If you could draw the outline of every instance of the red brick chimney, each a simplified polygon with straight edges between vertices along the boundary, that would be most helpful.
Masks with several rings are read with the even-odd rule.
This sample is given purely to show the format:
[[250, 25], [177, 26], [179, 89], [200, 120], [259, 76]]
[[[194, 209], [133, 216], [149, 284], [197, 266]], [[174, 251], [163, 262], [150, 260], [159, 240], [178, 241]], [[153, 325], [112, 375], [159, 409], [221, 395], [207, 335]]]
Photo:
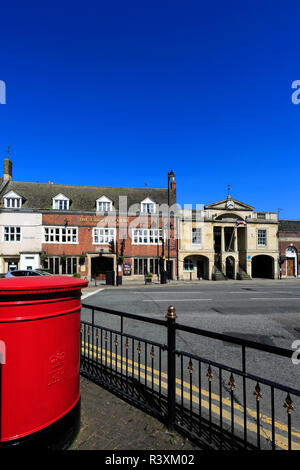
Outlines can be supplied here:
[[171, 173], [170, 171], [169, 175], [171, 179], [171, 183], [170, 186], [172, 193], [173, 191], [175, 202], [176, 200], [176, 186], [175, 175], [171, 169]]

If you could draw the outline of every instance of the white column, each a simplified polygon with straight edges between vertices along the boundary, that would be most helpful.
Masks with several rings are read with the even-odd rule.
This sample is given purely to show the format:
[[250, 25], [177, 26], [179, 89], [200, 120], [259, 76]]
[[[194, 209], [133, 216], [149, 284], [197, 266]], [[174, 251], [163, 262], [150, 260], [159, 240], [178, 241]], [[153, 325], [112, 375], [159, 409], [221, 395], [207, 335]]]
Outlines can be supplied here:
[[225, 243], [224, 228], [225, 227], [221, 226], [221, 252], [225, 251]]
[[238, 251], [237, 236], [237, 227], [234, 227], [234, 252], [237, 252]]
[[208, 279], [211, 280], [212, 280], [212, 275], [214, 264], [214, 260], [209, 259], [209, 264]]

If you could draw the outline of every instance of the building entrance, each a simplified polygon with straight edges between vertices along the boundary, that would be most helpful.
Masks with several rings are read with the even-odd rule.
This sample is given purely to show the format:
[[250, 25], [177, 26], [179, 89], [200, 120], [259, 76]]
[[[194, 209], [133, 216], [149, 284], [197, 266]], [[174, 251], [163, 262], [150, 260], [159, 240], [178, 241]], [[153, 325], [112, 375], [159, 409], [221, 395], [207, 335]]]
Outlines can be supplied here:
[[111, 271], [113, 271], [113, 258], [109, 257], [101, 256], [97, 257], [95, 257], [91, 259], [91, 277], [94, 279], [105, 280], [106, 278], [106, 272]]

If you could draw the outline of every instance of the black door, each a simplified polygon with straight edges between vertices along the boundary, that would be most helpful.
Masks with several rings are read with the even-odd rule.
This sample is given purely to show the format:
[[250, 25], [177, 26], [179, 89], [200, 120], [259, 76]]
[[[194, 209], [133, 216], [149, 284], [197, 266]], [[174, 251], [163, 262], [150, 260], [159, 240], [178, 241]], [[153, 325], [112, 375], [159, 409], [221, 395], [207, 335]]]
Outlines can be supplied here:
[[167, 267], [168, 279], [173, 279], [173, 261], [167, 261]]
[[197, 263], [197, 277], [198, 279], [203, 278], [204, 278], [204, 261], [202, 260], [198, 260]]

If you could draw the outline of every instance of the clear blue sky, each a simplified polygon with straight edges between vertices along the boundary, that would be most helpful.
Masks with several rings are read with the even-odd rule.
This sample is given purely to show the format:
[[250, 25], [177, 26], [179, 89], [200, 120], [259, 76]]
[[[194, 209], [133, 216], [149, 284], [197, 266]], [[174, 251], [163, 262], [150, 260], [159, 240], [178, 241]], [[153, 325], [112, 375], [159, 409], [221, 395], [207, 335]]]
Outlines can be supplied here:
[[299, 177], [300, 105], [291, 104], [292, 82], [300, 78], [300, 5], [295, 1], [164, 1], [52, 1], [12, 1], [1, 4], [0, 55], [0, 79], [7, 83], [7, 105], [0, 105], [0, 150], [11, 144], [15, 180], [110, 186], [167, 187], [167, 172], [172, 169], [176, 174], [179, 203], [209, 203], [225, 198], [227, 183], [232, 184], [232, 196], [254, 206], [258, 210], [276, 210], [282, 207], [281, 218], [300, 219]]

